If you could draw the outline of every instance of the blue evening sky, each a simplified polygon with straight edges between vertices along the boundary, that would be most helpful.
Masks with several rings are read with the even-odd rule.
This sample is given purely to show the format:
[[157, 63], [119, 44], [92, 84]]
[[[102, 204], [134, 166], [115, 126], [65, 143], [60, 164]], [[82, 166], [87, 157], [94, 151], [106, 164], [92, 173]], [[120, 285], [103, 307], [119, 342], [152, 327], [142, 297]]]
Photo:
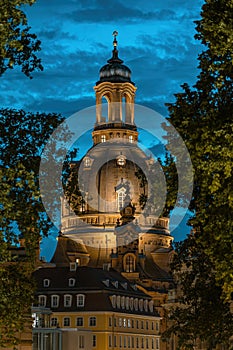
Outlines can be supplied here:
[[198, 73], [196, 59], [202, 48], [199, 42], [194, 40], [195, 28], [193, 21], [200, 18], [200, 11], [204, 0], [158, 0], [154, 1], [136, 0], [70, 0], [38, 0], [33, 6], [25, 6], [31, 31], [37, 34], [42, 43], [42, 49], [40, 55], [45, 71], [32, 74], [35, 77], [31, 80], [23, 76], [19, 71], [15, 70], [8, 72], [1, 78], [2, 92], [1, 106], [8, 107], [23, 108], [28, 111], [58, 112], [68, 116], [85, 107], [89, 107], [95, 103], [93, 87], [98, 79], [98, 73], [101, 66], [111, 57], [112, 43], [112, 32], [116, 29], [119, 33], [118, 40], [119, 55], [132, 71], [132, 79], [138, 88], [136, 102], [150, 107], [163, 114], [167, 114], [163, 103], [174, 101], [173, 94], [180, 91], [180, 85], [185, 82], [193, 84]]
[[[174, 102], [174, 94], [181, 91], [180, 85], [184, 83], [194, 84], [198, 73], [197, 64], [197, 56], [202, 50], [201, 44], [194, 39], [195, 29], [194, 21], [200, 19], [200, 13], [204, 0], [158, 0], [154, 1], [136, 0], [39, 0], [32, 6], [25, 6], [29, 24], [32, 28], [31, 32], [36, 33], [41, 42], [42, 49], [39, 54], [45, 71], [33, 73], [33, 79], [28, 79], [17, 69], [5, 73], [1, 80], [1, 107], [22, 108], [27, 111], [38, 112], [57, 112], [67, 117], [80, 110], [95, 104], [95, 99], [93, 87], [98, 79], [100, 69], [111, 56], [112, 44], [112, 33], [115, 29], [119, 32], [118, 39], [119, 56], [132, 71], [132, 80], [137, 85], [136, 103], [149, 107], [166, 116], [167, 110], [164, 104], [170, 102]], [[179, 228], [172, 232], [176, 240], [181, 239], [187, 231], [184, 219]], [[50, 256], [51, 250], [49, 243], [45, 241], [42, 245], [42, 255]], [[93, 125], [96, 118], [93, 114]]]

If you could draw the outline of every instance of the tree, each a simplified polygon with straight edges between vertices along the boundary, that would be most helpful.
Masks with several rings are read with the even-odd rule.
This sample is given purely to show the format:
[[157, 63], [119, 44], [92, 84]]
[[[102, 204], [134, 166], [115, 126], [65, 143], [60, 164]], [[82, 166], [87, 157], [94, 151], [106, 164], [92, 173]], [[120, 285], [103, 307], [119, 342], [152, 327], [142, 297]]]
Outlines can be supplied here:
[[176, 253], [172, 264], [172, 268], [177, 285], [178, 297], [178, 303], [172, 305], [168, 312], [167, 320], [171, 325], [163, 335], [164, 340], [168, 338], [173, 334], [177, 334], [178, 344], [178, 349], [194, 349], [198, 341], [204, 342], [207, 350], [214, 349], [217, 344], [223, 344], [227, 349], [231, 349], [229, 339], [233, 333], [233, 316], [230, 311], [229, 304], [224, 302], [221, 297], [221, 287], [217, 286], [216, 281], [216, 277], [214, 271], [214, 267], [209, 257], [205, 252], [202, 245], [197, 240], [195, 235], [190, 234], [188, 238], [182, 242], [176, 245]]
[[[179, 302], [170, 311], [167, 319], [171, 321], [170, 326], [164, 335], [165, 339], [173, 333], [178, 335], [179, 348], [194, 349], [197, 338], [206, 343], [209, 350], [220, 343], [230, 348], [229, 340], [233, 332], [233, 322], [229, 307], [233, 290], [233, 256], [232, 251], [233, 233], [232, 228], [233, 186], [232, 179], [233, 165], [232, 161], [233, 151], [233, 121], [232, 117], [233, 103], [233, 91], [232, 87], [233, 73], [232, 30], [233, 19], [231, 14], [233, 5], [233, 0], [206, 0], [202, 8], [201, 20], [196, 22], [197, 26], [196, 39], [200, 40], [205, 46], [205, 50], [198, 56], [200, 73], [196, 83], [192, 89], [186, 84], [182, 84], [183, 92], [176, 94], [176, 102], [168, 105], [170, 115], [169, 120], [180, 134], [189, 150], [194, 170], [194, 186], [193, 197], [190, 205], [193, 215], [189, 222], [195, 232], [177, 246], [175, 259], [172, 265], [173, 274], [176, 276], [181, 293]], [[165, 126], [168, 132], [168, 141], [175, 143], [176, 137], [170, 129]]]
[[[25, 316], [29, 313], [33, 299], [34, 290], [31, 274], [35, 266], [36, 252], [38, 249], [40, 237], [40, 231], [42, 227], [42, 220], [33, 221], [35, 215], [40, 216], [35, 212], [36, 203], [39, 199], [39, 193], [38, 188], [35, 184], [34, 174], [27, 171], [23, 165], [19, 164], [10, 168], [1, 167], [0, 172], [0, 201], [1, 205], [0, 226], [0, 278], [1, 282], [0, 287], [0, 346], [9, 346], [17, 344], [17, 333], [24, 329], [25, 321]], [[19, 231], [25, 241], [25, 255], [16, 245], [18, 241]]]
[[[199, 64], [200, 74], [192, 90], [186, 83], [182, 87], [184, 92], [176, 94], [176, 103], [168, 104], [170, 116], [169, 120], [180, 134], [184, 141], [190, 153], [195, 173], [193, 198], [190, 207], [193, 212], [193, 218], [189, 221], [197, 234], [196, 239], [202, 244], [205, 254], [209, 257], [216, 275], [216, 281], [222, 289], [223, 297], [230, 301], [233, 290], [233, 256], [232, 252], [233, 232], [232, 214], [233, 202], [233, 147], [233, 121], [232, 117], [233, 103], [233, 71], [232, 30], [233, 20], [232, 16], [233, 0], [206, 0], [201, 13], [202, 18], [197, 22], [197, 31], [196, 38], [202, 41], [206, 48], [199, 56]], [[169, 139], [175, 137], [168, 129]]]
[[[14, 344], [17, 340], [16, 330], [21, 330], [24, 325], [25, 310], [30, 307], [34, 292], [31, 274], [33, 272], [40, 239], [43, 235], [47, 235], [49, 230], [53, 225], [46, 214], [41, 198], [39, 183], [39, 169], [41, 158], [41, 154], [48, 139], [52, 133], [64, 119], [61, 115], [40, 113], [33, 114], [15, 110], [0, 109], [0, 209], [0, 278], [2, 282], [0, 286], [0, 346]], [[19, 235], [23, 236], [25, 248], [25, 255], [18, 260], [19, 256], [15, 253], [19, 242]], [[58, 137], [62, 140], [70, 137], [71, 133], [64, 128]], [[58, 156], [62, 144], [58, 142], [58, 147], [54, 146], [53, 158]], [[14, 299], [14, 305], [11, 304]]]
[[36, 56], [36, 53], [40, 51], [40, 45], [41, 43], [37, 38], [35, 34], [30, 33], [30, 28], [27, 24], [27, 18], [21, 7], [23, 5], [32, 5], [36, 0], [9, 0], [11, 1], [0, 0], [0, 9], [1, 7], [0, 16], [0, 76], [7, 70], [19, 65], [22, 71], [26, 76], [31, 77], [31, 73], [35, 70], [42, 70], [41, 59]]

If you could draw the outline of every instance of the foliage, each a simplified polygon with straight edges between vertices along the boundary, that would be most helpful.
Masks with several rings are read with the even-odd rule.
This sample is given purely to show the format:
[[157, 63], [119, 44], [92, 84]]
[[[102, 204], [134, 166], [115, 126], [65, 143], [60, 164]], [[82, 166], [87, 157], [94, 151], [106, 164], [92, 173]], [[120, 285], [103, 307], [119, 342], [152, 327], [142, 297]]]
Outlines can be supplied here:
[[[53, 224], [46, 215], [41, 198], [38, 175], [41, 158], [41, 154], [48, 139], [52, 133], [64, 119], [61, 115], [40, 113], [34, 114], [16, 110], [2, 109], [0, 113], [0, 204], [1, 208], [0, 215], [0, 277], [3, 281], [0, 285], [0, 331], [2, 338], [0, 336], [0, 347], [8, 342], [13, 343], [17, 341], [17, 335], [16, 330], [22, 329], [25, 313], [31, 305], [32, 297], [34, 292], [31, 274], [34, 269], [40, 238], [48, 233]], [[22, 249], [16, 246], [19, 241], [19, 236], [23, 238], [26, 253], [22, 255]], [[62, 129], [59, 139], [70, 138], [70, 133]], [[53, 158], [60, 154], [59, 143], [53, 147]], [[14, 305], [11, 304], [14, 299]]]
[[36, 0], [9, 0], [11, 1], [0, 0], [0, 9], [1, 7], [0, 16], [0, 77], [6, 70], [11, 69], [15, 66], [20, 66], [22, 71], [26, 76], [31, 77], [31, 73], [35, 70], [42, 70], [41, 60], [35, 55], [40, 50], [40, 43], [35, 34], [30, 34], [30, 28], [27, 24], [27, 18], [21, 7], [23, 5], [32, 5]]
[[229, 304], [224, 302], [221, 298], [221, 288], [216, 285], [216, 281], [213, 264], [208, 256], [204, 251], [203, 247], [191, 233], [187, 239], [176, 245], [176, 253], [172, 265], [172, 269], [178, 285], [177, 290], [179, 293], [179, 303], [173, 305], [168, 314], [168, 321], [172, 325], [163, 335], [164, 339], [169, 338], [172, 334], [176, 334], [178, 338], [178, 349], [195, 349], [195, 345], [198, 338], [206, 343], [207, 349], [212, 349], [218, 344], [224, 345], [230, 350], [229, 339], [233, 333], [233, 316], [230, 311]]
[[[175, 205], [177, 197], [178, 183], [177, 173], [176, 166], [174, 160], [172, 156], [166, 152], [163, 160], [159, 157], [157, 163], [152, 162], [149, 166], [148, 172], [150, 180], [152, 183], [152, 190], [149, 197], [147, 191], [148, 185], [146, 177], [143, 171], [138, 166], [135, 172], [135, 176], [138, 178], [140, 186], [143, 190], [143, 192], [139, 198], [139, 203], [141, 208], [144, 209], [145, 205], [154, 212], [159, 212], [161, 216], [169, 216]], [[164, 204], [163, 197], [164, 180], [165, 175], [166, 189], [166, 200]], [[163, 208], [161, 208], [161, 204], [163, 204]]]
[[[232, 29], [232, 15], [233, 1], [223, 0], [208, 0], [202, 7], [202, 19], [197, 22], [197, 39], [207, 46], [206, 50], [199, 55], [199, 63], [200, 73], [193, 90], [187, 84], [183, 84], [183, 92], [176, 94], [176, 102], [169, 105], [170, 121], [183, 138], [190, 153], [195, 173], [193, 199], [190, 207], [194, 215], [190, 222], [198, 234], [198, 238], [203, 246], [213, 265], [216, 273], [216, 280], [222, 288], [224, 298], [229, 300], [233, 291], [233, 226], [232, 219], [233, 197], [233, 121], [232, 117], [233, 103], [233, 90], [232, 86], [233, 76]], [[168, 128], [170, 140], [174, 136]]]
[[33, 285], [31, 274], [31, 268], [23, 261], [18, 261], [16, 259], [14, 263], [10, 262], [3, 264], [5, 265], [0, 264], [0, 275], [1, 283], [0, 304], [0, 346], [3, 347], [15, 345], [18, 343], [16, 330], [18, 332], [24, 329], [26, 320], [27, 320], [26, 316], [30, 314], [31, 305], [33, 301], [34, 283]]

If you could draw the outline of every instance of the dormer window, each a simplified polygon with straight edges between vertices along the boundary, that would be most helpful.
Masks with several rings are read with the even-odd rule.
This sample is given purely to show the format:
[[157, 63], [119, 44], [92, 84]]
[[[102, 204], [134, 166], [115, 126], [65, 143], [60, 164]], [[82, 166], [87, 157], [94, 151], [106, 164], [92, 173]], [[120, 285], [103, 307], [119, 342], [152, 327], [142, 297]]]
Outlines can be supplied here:
[[77, 281], [73, 278], [70, 278], [69, 281], [69, 287], [71, 287], [75, 286], [75, 281]]
[[116, 295], [113, 295], [111, 298], [111, 302], [114, 309], [116, 306]]
[[110, 284], [109, 281], [110, 283], [109, 279], [105, 279], [107, 280], [103, 280], [102, 283], [107, 287], [109, 287]]
[[121, 285], [126, 291], [127, 287], [127, 282], [123, 282], [125, 283], [121, 283]]
[[71, 262], [70, 265], [70, 271], [76, 271], [77, 265], [77, 263], [75, 262]]
[[50, 280], [48, 279], [44, 279], [43, 282], [43, 286], [45, 287], [49, 287], [50, 283]]
[[113, 281], [112, 283], [115, 288], [118, 288], [118, 281]]

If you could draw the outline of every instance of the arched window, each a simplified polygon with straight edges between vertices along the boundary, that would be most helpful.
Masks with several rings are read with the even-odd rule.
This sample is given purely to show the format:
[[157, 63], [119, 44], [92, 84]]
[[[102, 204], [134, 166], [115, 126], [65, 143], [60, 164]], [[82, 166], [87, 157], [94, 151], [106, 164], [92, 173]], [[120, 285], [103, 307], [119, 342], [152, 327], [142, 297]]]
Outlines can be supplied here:
[[126, 297], [125, 301], [126, 309], [129, 310], [129, 297]]
[[134, 305], [134, 299], [132, 298], [130, 298], [130, 309], [132, 312]]
[[125, 298], [123, 295], [121, 298], [121, 308], [124, 309], [125, 307]]
[[121, 297], [119, 296], [117, 296], [117, 308], [120, 308], [121, 304]]
[[116, 306], [116, 295], [113, 295], [111, 298], [111, 302], [114, 309]]
[[139, 302], [139, 310], [142, 311], [143, 311], [143, 299], [140, 299]]
[[124, 202], [126, 194], [126, 190], [125, 188], [121, 188], [121, 189], [117, 191], [117, 210], [120, 211], [124, 206]]

